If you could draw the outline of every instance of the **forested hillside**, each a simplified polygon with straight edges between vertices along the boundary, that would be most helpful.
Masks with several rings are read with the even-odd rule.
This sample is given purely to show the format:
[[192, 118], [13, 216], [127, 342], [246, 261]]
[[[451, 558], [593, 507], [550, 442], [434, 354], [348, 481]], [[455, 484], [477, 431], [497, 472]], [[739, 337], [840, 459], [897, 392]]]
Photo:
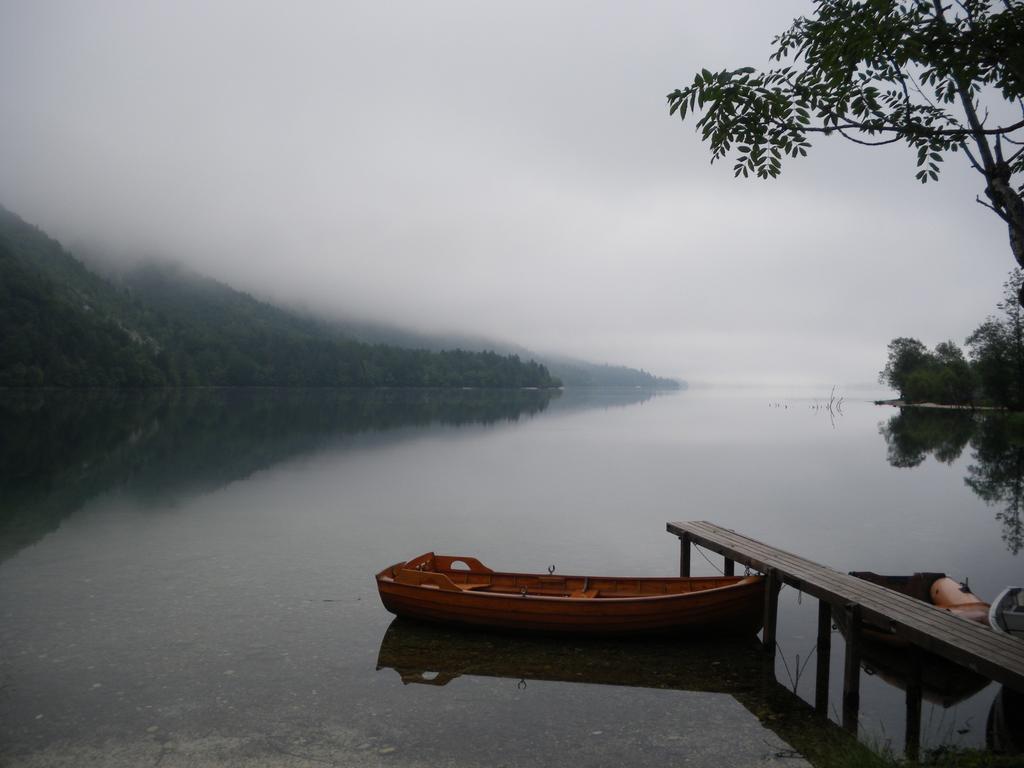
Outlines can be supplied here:
[[503, 354], [512, 354], [540, 362], [567, 387], [626, 387], [665, 390], [686, 389], [686, 382], [654, 375], [646, 371], [625, 366], [602, 364], [562, 356], [537, 353], [519, 346], [477, 336], [462, 334], [429, 334], [367, 321], [347, 320], [338, 324], [344, 333], [352, 338], [371, 343], [385, 343], [399, 346], [439, 350], [456, 347], [469, 350], [493, 350]]
[[453, 350], [436, 352], [354, 341], [335, 329], [269, 305], [214, 281], [159, 267], [141, 268], [115, 284], [91, 272], [44, 233], [0, 207], [0, 386], [120, 387], [157, 386], [546, 387], [559, 385], [543, 365], [511, 355]]
[[686, 383], [673, 379], [656, 376], [642, 369], [636, 369], [625, 366], [598, 364], [568, 358], [548, 357], [539, 359], [567, 386], [638, 387], [648, 389], [687, 389]]

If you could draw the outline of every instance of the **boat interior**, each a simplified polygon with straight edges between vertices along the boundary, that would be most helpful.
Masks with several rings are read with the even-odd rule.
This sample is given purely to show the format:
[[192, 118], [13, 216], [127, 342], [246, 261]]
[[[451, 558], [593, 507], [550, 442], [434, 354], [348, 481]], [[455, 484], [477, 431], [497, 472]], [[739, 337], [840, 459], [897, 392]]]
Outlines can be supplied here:
[[930, 591], [933, 584], [940, 579], [946, 578], [946, 574], [926, 572], [898, 576], [877, 574], [869, 571], [851, 571], [850, 575], [893, 590], [925, 602], [932, 602]]
[[691, 593], [735, 585], [745, 579], [761, 578], [756, 576], [663, 578], [629, 578], [556, 575], [552, 566], [547, 574], [509, 573], [493, 571], [475, 558], [466, 556], [446, 556], [427, 553], [404, 563], [399, 563], [381, 572], [380, 577], [399, 583], [450, 591], [580, 599], [637, 598]]
[[982, 624], [988, 624], [989, 604], [983, 601], [971, 592], [966, 583], [962, 584], [941, 573], [917, 573], [907, 576], [887, 576], [865, 571], [850, 571], [851, 575], [931, 604], [946, 611]]

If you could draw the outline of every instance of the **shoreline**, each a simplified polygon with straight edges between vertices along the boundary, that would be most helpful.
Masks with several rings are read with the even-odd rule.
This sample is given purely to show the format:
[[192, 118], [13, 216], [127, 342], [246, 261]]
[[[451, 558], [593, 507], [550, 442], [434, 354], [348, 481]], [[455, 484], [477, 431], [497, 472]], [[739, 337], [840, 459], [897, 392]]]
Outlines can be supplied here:
[[874, 405], [891, 406], [901, 408], [911, 408], [974, 411], [995, 411], [1008, 413], [1012, 412], [1004, 408], [993, 406], [978, 406], [934, 403], [933, 402], [913, 403], [903, 401], [897, 398], [888, 400], [875, 400]]

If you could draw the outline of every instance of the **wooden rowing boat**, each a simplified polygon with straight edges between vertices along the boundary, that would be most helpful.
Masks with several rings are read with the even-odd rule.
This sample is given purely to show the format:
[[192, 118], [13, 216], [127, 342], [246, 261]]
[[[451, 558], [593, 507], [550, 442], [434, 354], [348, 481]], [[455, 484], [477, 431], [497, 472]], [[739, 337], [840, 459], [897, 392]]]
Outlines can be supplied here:
[[495, 572], [473, 557], [436, 555], [430, 552], [408, 561], [387, 567], [375, 576], [384, 608], [399, 616], [434, 622], [502, 630], [603, 635], [621, 635], [663, 633], [718, 634], [755, 634], [762, 625], [765, 583], [762, 576], [728, 577], [642, 578], [554, 575], [552, 568], [545, 574]]

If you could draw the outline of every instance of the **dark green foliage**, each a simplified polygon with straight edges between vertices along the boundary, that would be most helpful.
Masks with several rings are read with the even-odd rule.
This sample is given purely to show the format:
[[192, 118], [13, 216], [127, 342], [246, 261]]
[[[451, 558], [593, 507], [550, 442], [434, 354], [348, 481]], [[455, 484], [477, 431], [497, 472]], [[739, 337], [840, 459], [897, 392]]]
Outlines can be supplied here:
[[909, 403], [932, 402], [941, 404], [994, 406], [1017, 411], [1024, 410], [1024, 311], [1018, 299], [1024, 280], [1024, 272], [1014, 269], [1004, 286], [1004, 299], [997, 305], [1002, 314], [988, 317], [966, 340], [971, 362], [965, 359], [962, 351], [952, 342], [940, 343], [932, 353], [917, 339], [902, 337], [890, 341], [888, 361], [879, 376], [879, 381], [899, 391], [901, 400]]
[[281, 310], [221, 284], [171, 269], [147, 267], [126, 275], [121, 285], [113, 285], [88, 271], [53, 240], [0, 207], [0, 386], [25, 387], [272, 386], [545, 388], [560, 385], [542, 364], [492, 352], [432, 351], [360, 343], [323, 324]]
[[973, 402], [976, 383], [972, 370], [961, 349], [951, 341], [939, 343], [935, 348], [934, 355], [937, 365], [937, 373], [933, 382], [928, 382], [932, 390], [926, 395], [937, 398], [941, 402], [956, 404], [969, 404]]
[[154, 364], [154, 351], [150, 340], [129, 331], [108, 312], [109, 302], [121, 300], [114, 289], [89, 273], [60, 249], [58, 245], [0, 208], [0, 386], [149, 386], [163, 383], [163, 377]]
[[909, 384], [910, 377], [915, 371], [924, 367], [928, 364], [930, 357], [929, 351], [919, 340], [906, 337], [899, 337], [890, 342], [888, 349], [889, 353], [887, 363], [879, 375], [879, 381], [900, 392], [902, 397]]
[[1004, 300], [998, 304], [1002, 317], [990, 316], [967, 338], [972, 363], [987, 397], [992, 403], [1014, 410], [1024, 409], [1024, 314], [1017, 298], [1024, 280], [1024, 273], [1016, 269], [1004, 285]]
[[917, 339], [901, 337], [890, 342], [887, 364], [880, 373], [880, 382], [899, 391], [901, 399], [906, 402], [930, 402], [946, 404], [968, 405], [973, 402], [975, 387], [974, 374], [960, 349], [952, 341], [940, 343], [932, 353]]
[[760, 73], [751, 67], [697, 72], [691, 84], [667, 95], [670, 111], [685, 120], [688, 114], [704, 111], [695, 124], [716, 160], [732, 155], [734, 175], [774, 178], [781, 172], [783, 158], [807, 155], [812, 134], [834, 134], [867, 146], [902, 142], [915, 154], [918, 181], [937, 180], [944, 155], [961, 150], [985, 181], [986, 206], [1009, 225], [1010, 247], [1019, 264], [1024, 266], [1024, 201], [1016, 181], [1024, 171], [1024, 154], [1018, 150], [1024, 123], [1024, 6], [1018, 1], [963, 0], [947, 5], [938, 0], [816, 0], [813, 15], [796, 19], [787, 31], [773, 39], [775, 68]]

